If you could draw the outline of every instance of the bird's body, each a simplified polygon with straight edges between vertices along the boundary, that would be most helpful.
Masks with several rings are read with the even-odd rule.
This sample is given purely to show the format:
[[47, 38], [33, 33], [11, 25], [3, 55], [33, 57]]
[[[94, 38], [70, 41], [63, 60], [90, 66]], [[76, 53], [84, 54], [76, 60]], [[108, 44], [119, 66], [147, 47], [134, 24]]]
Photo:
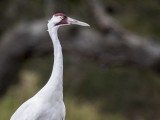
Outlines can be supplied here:
[[75, 20], [65, 16], [64, 14], [60, 13], [53, 15], [52, 19], [48, 22], [48, 30], [49, 34], [51, 37], [54, 47], [54, 64], [51, 76], [46, 85], [34, 96], [22, 104], [16, 111], [12, 116], [10, 120], [64, 120], [65, 118], [65, 106], [63, 100], [63, 57], [61, 45], [58, 38], [57, 32], [59, 27], [63, 25], [76, 24], [86, 26], [88, 26], [88, 24]]
[[57, 101], [53, 103], [55, 104], [53, 104], [49, 102], [44, 102], [43, 100], [31, 98], [32, 99], [30, 99], [20, 106], [19, 108], [12, 117], [11, 120], [64, 120], [65, 116], [65, 107], [63, 101]]

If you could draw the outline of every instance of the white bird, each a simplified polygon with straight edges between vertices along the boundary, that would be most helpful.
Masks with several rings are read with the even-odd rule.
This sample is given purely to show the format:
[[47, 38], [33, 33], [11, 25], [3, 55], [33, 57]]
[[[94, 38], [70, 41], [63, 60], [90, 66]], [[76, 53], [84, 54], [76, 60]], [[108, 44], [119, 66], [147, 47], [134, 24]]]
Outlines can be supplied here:
[[65, 120], [65, 106], [63, 100], [63, 58], [61, 45], [58, 38], [57, 33], [58, 28], [61, 26], [75, 24], [83, 26], [89, 26], [87, 23], [81, 22], [77, 20], [71, 18], [61, 13], [57, 13], [53, 15], [53, 16], [48, 22], [48, 31], [53, 43], [54, 49], [54, 63], [52, 73], [47, 83], [38, 93], [28, 100], [21, 105], [12, 116], [10, 120]]

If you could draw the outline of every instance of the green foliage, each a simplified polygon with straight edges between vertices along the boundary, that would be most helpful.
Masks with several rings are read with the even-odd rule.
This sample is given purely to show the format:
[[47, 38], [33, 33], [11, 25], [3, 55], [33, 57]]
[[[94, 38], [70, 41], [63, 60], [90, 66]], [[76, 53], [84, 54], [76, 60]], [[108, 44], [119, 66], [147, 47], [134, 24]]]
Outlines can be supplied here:
[[112, 7], [115, 11], [115, 13], [116, 13], [114, 17], [116, 17], [124, 26], [130, 30], [131, 30], [137, 33], [142, 34], [146, 36], [150, 36], [154, 37], [156, 36], [160, 37], [160, 26], [159, 21], [160, 21], [159, 17], [160, 11], [160, 7], [159, 0], [142, 0], [144, 1], [134, 0], [129, 1], [127, 0], [110, 0], [106, 1], [104, 0], [104, 4], [105, 2], [107, 7], [108, 6]]
[[[69, 80], [65, 82], [65, 91], [76, 96], [79, 96], [79, 98], [84, 99], [90, 101], [100, 101], [102, 104], [101, 108], [111, 111], [120, 111], [122, 112], [130, 110], [144, 110], [153, 111], [155, 107], [160, 107], [158, 103], [155, 101], [160, 101], [159, 94], [160, 96], [160, 91], [159, 87], [160, 85], [159, 76], [155, 74], [148, 70], [144, 70], [139, 68], [129, 67], [113, 67], [106, 69], [103, 68], [91, 62], [83, 61], [83, 63], [75, 64], [69, 66], [75, 66], [74, 70], [72, 67], [65, 70], [70, 72], [64, 77], [68, 79]], [[73, 76], [71, 77], [68, 76]]]
[[85, 119], [86, 120], [126, 120], [123, 115], [119, 114], [103, 114], [98, 111], [98, 106], [97, 108], [96, 104], [93, 104], [84, 102], [77, 100], [74, 98], [71, 99], [70, 97], [69, 99], [65, 99], [66, 104], [68, 112], [66, 113], [68, 113], [66, 117], [66, 120], [70, 120], [74, 119], [79, 120]]

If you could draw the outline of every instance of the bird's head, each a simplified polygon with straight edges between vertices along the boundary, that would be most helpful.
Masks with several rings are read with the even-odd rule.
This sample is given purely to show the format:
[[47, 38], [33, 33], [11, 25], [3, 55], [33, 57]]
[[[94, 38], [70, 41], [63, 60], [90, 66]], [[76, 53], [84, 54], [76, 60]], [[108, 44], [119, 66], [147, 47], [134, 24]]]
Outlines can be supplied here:
[[65, 14], [61, 13], [57, 13], [53, 15], [53, 16], [49, 21], [48, 25], [51, 27], [52, 25], [52, 27], [59, 26], [69, 25], [74, 24], [84, 26], [91, 26], [89, 24], [76, 20], [66, 16]]

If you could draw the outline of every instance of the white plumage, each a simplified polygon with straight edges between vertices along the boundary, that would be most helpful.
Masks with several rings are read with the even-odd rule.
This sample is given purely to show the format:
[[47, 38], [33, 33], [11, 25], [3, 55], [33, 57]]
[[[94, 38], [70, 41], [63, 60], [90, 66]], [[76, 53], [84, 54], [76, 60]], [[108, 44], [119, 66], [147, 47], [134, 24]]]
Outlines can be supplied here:
[[89, 26], [87, 23], [81, 22], [68, 17], [61, 13], [57, 13], [53, 15], [53, 16], [50, 21], [49, 19], [48, 26], [48, 31], [53, 43], [54, 49], [54, 64], [52, 73], [50, 78], [45, 86], [34, 96], [22, 104], [16, 111], [12, 116], [10, 120], [64, 120], [65, 118], [65, 106], [63, 100], [63, 58], [61, 45], [58, 38], [57, 33], [57, 31], [60, 26], [74, 24], [85, 26]]

